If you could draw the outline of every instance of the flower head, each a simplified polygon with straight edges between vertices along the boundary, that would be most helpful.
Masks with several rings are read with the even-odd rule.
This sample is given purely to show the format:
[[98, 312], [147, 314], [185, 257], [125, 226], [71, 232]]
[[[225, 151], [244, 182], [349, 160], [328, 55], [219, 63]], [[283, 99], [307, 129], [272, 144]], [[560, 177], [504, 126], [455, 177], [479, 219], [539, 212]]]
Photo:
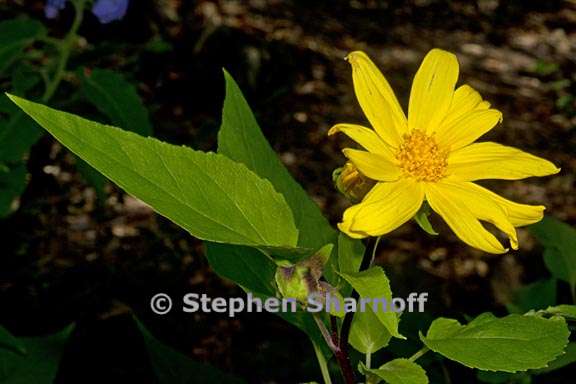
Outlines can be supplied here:
[[93, 14], [97, 17], [102, 24], [109, 23], [113, 21], [122, 19], [126, 14], [129, 2], [128, 0], [97, 0], [92, 9]]
[[65, 7], [66, 0], [47, 0], [47, 1], [44, 8], [45, 17], [49, 19], [53, 19], [57, 17], [60, 11], [64, 9]]
[[460, 239], [471, 246], [492, 253], [503, 253], [508, 250], [480, 222], [489, 222], [506, 234], [513, 249], [519, 248], [515, 227], [531, 224], [541, 220], [545, 207], [520, 204], [508, 200], [474, 183], [478, 180], [489, 179], [515, 180], [533, 176], [543, 176], [558, 173], [559, 169], [550, 162], [517, 149], [491, 142], [473, 143], [502, 120], [502, 115], [480, 96], [472, 87], [465, 85], [455, 88], [460, 68], [455, 55], [439, 49], [433, 49], [427, 54], [414, 78], [406, 117], [389, 84], [376, 66], [365, 53], [358, 51], [351, 53], [347, 58], [352, 67], [355, 92], [361, 107], [374, 129], [352, 124], [339, 124], [331, 128], [329, 135], [339, 132], [346, 134], [366, 150], [345, 148], [342, 152], [361, 174], [375, 181], [375, 185], [358, 204], [352, 206], [345, 211], [339, 229], [354, 238], [383, 235], [395, 229], [413, 217], [425, 201], [441, 216]]
[[[125, 15], [127, 11], [129, 3], [129, 0], [98, 0], [93, 4], [92, 12], [102, 24], [109, 23], [113, 21], [122, 19]], [[64, 9], [67, 0], [47, 0], [44, 9], [45, 17], [49, 19], [53, 19], [57, 17], [60, 11]]]

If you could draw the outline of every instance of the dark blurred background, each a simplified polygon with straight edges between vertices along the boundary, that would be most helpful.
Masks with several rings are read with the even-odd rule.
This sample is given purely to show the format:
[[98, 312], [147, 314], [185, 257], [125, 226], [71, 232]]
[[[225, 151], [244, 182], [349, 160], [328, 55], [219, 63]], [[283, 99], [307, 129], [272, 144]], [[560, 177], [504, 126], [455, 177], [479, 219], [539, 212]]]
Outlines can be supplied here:
[[[469, 83], [504, 114], [504, 122], [485, 137], [550, 159], [563, 169], [557, 176], [513, 182], [484, 183], [507, 197], [525, 203], [546, 204], [548, 213], [576, 225], [575, 160], [576, 138], [576, 1], [450, 1], [258, 0], [240, 1], [132, 0], [125, 20], [102, 26], [89, 14], [80, 32], [88, 49], [75, 52], [72, 61], [117, 70], [136, 83], [160, 139], [204, 150], [215, 150], [224, 90], [222, 68], [226, 68], [238, 82], [256, 114], [263, 131], [291, 172], [335, 224], [348, 203], [334, 191], [330, 174], [345, 161], [340, 152], [347, 139], [325, 137], [330, 126], [339, 122], [366, 123], [352, 89], [350, 66], [342, 58], [352, 50], [365, 50], [384, 72], [405, 107], [412, 78], [426, 52], [435, 46], [457, 53], [461, 67], [460, 83]], [[15, 214], [0, 222], [0, 322], [18, 336], [51, 333], [76, 320], [79, 324], [60, 371], [58, 380], [69, 383], [154, 382], [140, 339], [130, 325], [129, 306], [161, 340], [188, 355], [256, 383], [292, 383], [320, 378], [311, 346], [304, 335], [273, 315], [242, 315], [235, 319], [208, 314], [155, 316], [147, 309], [152, 293], [204, 292], [214, 296], [241, 296], [241, 289], [217, 277], [207, 264], [201, 243], [111, 184], [107, 188], [108, 198], [102, 203], [75, 170], [73, 157], [51, 138], [45, 136], [32, 150], [29, 163], [30, 183]], [[442, 236], [430, 237], [410, 223], [389, 235], [379, 252], [378, 261], [390, 274], [395, 292], [429, 290], [432, 302], [429, 315], [477, 314], [487, 311], [503, 314], [515, 288], [547, 276], [538, 246], [526, 230], [520, 230], [521, 251], [501, 256], [489, 255], [462, 245], [441, 222], [434, 222]], [[43, 0], [9, 1], [0, 1], [1, 20], [25, 14], [43, 21]], [[70, 24], [71, 11], [68, 7], [58, 19], [46, 22], [53, 36], [63, 35]], [[475, 372], [447, 362], [454, 384], [475, 382]], [[573, 371], [546, 378], [546, 383], [569, 383]]]

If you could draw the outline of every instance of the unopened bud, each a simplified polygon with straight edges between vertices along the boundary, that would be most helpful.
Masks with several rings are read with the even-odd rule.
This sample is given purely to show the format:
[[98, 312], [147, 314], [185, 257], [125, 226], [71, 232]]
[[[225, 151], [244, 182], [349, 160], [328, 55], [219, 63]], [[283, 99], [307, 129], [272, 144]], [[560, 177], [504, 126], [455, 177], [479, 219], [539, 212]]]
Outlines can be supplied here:
[[338, 190], [347, 198], [353, 202], [360, 202], [363, 198], [376, 183], [372, 180], [363, 175], [351, 162], [347, 162], [343, 167], [336, 169], [333, 173], [333, 180]]

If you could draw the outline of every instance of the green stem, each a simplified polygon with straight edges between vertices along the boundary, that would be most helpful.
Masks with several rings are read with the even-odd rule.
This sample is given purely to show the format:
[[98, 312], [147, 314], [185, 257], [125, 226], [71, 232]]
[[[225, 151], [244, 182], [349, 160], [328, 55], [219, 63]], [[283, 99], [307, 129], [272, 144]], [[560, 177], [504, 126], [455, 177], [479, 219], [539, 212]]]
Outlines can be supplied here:
[[371, 369], [371, 351], [368, 351], [365, 356], [365, 365], [367, 369]]
[[64, 76], [69, 59], [75, 42], [78, 36], [77, 34], [80, 26], [82, 24], [84, 12], [85, 0], [73, 1], [75, 12], [75, 16], [71, 28], [65, 37], [56, 45], [59, 52], [59, 56], [56, 69], [53, 77], [46, 88], [41, 100], [44, 103], [48, 102], [52, 97], [58, 88]]
[[429, 351], [431, 350], [427, 347], [425, 346], [422, 348], [409, 358], [410, 361], [414, 362]]
[[373, 264], [376, 256], [378, 246], [380, 241], [382, 237], [380, 236], [378, 237], [377, 237], [373, 247], [372, 252], [371, 258], [369, 266], [370, 268]]
[[325, 384], [332, 384], [332, 383], [329, 371], [325, 357], [320, 347], [313, 341], [312, 342], [313, 346], [316, 356], [322, 375], [324, 383]]

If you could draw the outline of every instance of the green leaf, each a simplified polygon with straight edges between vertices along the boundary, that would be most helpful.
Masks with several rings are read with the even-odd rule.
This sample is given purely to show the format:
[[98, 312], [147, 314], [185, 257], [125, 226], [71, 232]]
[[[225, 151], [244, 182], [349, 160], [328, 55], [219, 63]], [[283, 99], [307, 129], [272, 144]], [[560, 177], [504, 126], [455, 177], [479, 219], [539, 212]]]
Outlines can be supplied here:
[[527, 373], [524, 372], [511, 374], [513, 373], [498, 372], [488, 371], [477, 371], [477, 377], [480, 382], [492, 384], [528, 384], [532, 383], [531, 376]]
[[573, 291], [576, 286], [576, 230], [570, 226], [556, 219], [546, 215], [543, 220], [529, 227], [531, 231], [541, 244], [545, 247], [544, 256], [544, 260], [547, 267], [554, 277], [569, 283]]
[[[206, 255], [212, 268], [219, 276], [230, 279], [236, 283], [244, 290], [252, 293], [263, 300], [267, 298], [276, 296], [276, 288], [274, 284], [274, 277], [277, 266], [273, 261], [258, 250], [253, 248], [226, 244], [206, 243]], [[323, 339], [311, 314], [300, 310], [296, 313], [278, 313], [279, 316], [304, 332], [322, 348], [323, 353], [327, 356], [332, 356]]]
[[[392, 298], [392, 294], [389, 281], [381, 267], [373, 267], [364, 271], [353, 273], [341, 273], [342, 277], [360, 294], [360, 302], [363, 298], [371, 300], [367, 307], [372, 306], [372, 300], [376, 299], [380, 300], [384, 298], [389, 308]], [[398, 331], [398, 314], [390, 311], [382, 311], [381, 303], [377, 303], [380, 310], [374, 313], [380, 321], [390, 333], [393, 337], [403, 338]]]
[[[14, 353], [13, 348], [5, 349], [0, 344], [0, 382], [4, 384], [52, 384], [56, 376], [63, 351], [66, 343], [73, 330], [74, 326], [70, 326], [55, 334], [49, 336], [29, 338], [18, 338], [18, 342], [24, 353]], [[1, 333], [6, 334], [5, 329]]]
[[0, 350], [10, 350], [17, 353], [22, 354], [26, 354], [26, 350], [23, 344], [7, 330], [4, 327], [0, 326]]
[[[337, 260], [331, 258], [328, 265], [326, 273], [327, 275], [330, 273], [336, 275], [339, 280], [340, 278], [339, 271], [345, 273], [354, 273], [359, 271], [365, 251], [365, 247], [360, 240], [349, 238], [345, 233], [340, 233], [338, 239], [338, 254]], [[334, 281], [338, 284], [343, 295], [347, 296], [352, 292], [352, 288], [346, 281], [342, 281], [342, 284], [338, 283], [336, 277], [331, 280]]]
[[6, 70], [18, 57], [24, 48], [32, 42], [36, 38], [46, 33], [44, 26], [38, 21], [27, 19], [13, 19], [0, 22], [0, 73]]
[[[5, 120], [0, 120], [0, 152], [0, 162], [14, 163], [21, 162], [31, 146], [37, 142], [43, 133], [40, 127], [31, 119], [27, 116], [9, 101], [15, 109], [10, 109], [10, 118]], [[3, 93], [0, 97], [0, 104], [4, 104], [4, 100], [9, 100]]]
[[95, 68], [91, 70], [85, 69], [81, 71], [82, 85], [82, 90], [84, 97], [102, 113], [109, 118], [112, 124], [123, 129], [137, 133], [143, 136], [148, 136], [152, 134], [152, 126], [149, 119], [149, 115], [140, 98], [134, 85], [129, 82], [120, 74], [110, 70]]
[[[120, 74], [111, 70], [95, 68], [90, 70], [84, 68], [79, 71], [82, 82], [82, 95], [103, 114], [108, 117], [113, 125], [139, 134], [143, 136], [151, 136], [153, 131], [148, 112], [142, 103], [135, 86], [129, 82]], [[102, 201], [106, 196], [104, 190], [107, 180], [99, 173], [80, 160], [77, 164], [79, 170], [86, 181], [94, 187], [98, 196]]]
[[28, 64], [23, 63], [14, 68], [12, 72], [12, 80], [11, 78], [13, 93], [19, 95], [23, 95], [30, 91], [42, 82], [42, 77], [38, 71], [35, 68]]
[[260, 251], [254, 248], [206, 242], [206, 255], [212, 269], [220, 276], [231, 280], [246, 290], [251, 292], [258, 293], [268, 296], [275, 296], [276, 290], [274, 283], [274, 276], [276, 269], [276, 264]]
[[230, 75], [224, 70], [224, 75], [226, 83], [226, 96], [223, 109], [222, 122], [218, 138], [218, 152], [234, 160], [244, 164], [258, 175], [270, 181], [278, 192], [283, 194], [294, 215], [294, 220], [300, 232], [299, 246], [316, 250], [328, 243], [336, 243], [336, 233], [322, 214], [320, 210], [298, 183], [293, 179], [263, 135], [255, 118], [239, 87]]
[[548, 314], [559, 316], [561, 316], [567, 319], [571, 320], [576, 321], [576, 306], [574, 305], [557, 305], [559, 306], [554, 306], [546, 308], [544, 311]]
[[427, 233], [431, 235], [438, 235], [438, 232], [435, 231], [432, 225], [429, 220], [429, 215], [431, 214], [431, 210], [429, 204], [425, 202], [413, 218], [419, 226]]
[[100, 173], [80, 158], [76, 158], [76, 162], [75, 164], [76, 168], [86, 182], [93, 187], [101, 204], [106, 199], [107, 195], [105, 190], [107, 183], [107, 179]]
[[354, 315], [351, 327], [349, 339], [350, 344], [358, 351], [365, 354], [369, 354], [374, 353], [388, 345], [391, 338], [391, 334], [376, 316], [372, 309], [369, 309], [365, 311], [357, 311]]
[[269, 182], [258, 177], [244, 166], [221, 155], [197, 151], [181, 146], [176, 146], [161, 142], [153, 138], [144, 138], [133, 133], [87, 120], [71, 114], [55, 110], [14, 96], [9, 96], [14, 102], [69, 149], [129, 193], [144, 201], [157, 211], [185, 229], [194, 236], [204, 240], [242, 245], [294, 248], [297, 242], [298, 234], [290, 209], [281, 195], [275, 191]]
[[0, 172], [0, 218], [6, 216], [12, 212], [12, 207], [14, 200], [24, 192], [27, 184], [27, 172], [25, 164], [21, 164], [13, 167], [8, 167], [8, 172]]
[[229, 383], [244, 383], [244, 381], [228, 375], [211, 366], [195, 361], [164, 344], [154, 337], [138, 319], [135, 320], [143, 336], [150, 357], [151, 363], [160, 384], [196, 383], [200, 384]]
[[532, 283], [522, 287], [515, 292], [512, 302], [506, 305], [507, 308], [510, 313], [515, 313], [522, 314], [531, 310], [538, 310], [546, 308], [552, 305], [556, 302], [556, 288], [557, 284], [555, 279], [547, 279]]
[[510, 315], [503, 318], [497, 318], [490, 314], [482, 314], [467, 325], [462, 325], [456, 320], [444, 318], [436, 319], [430, 327], [426, 336], [421, 335], [422, 340], [428, 348], [448, 358], [459, 362], [468, 367], [494, 371], [515, 372], [541, 368], [561, 354], [568, 341], [569, 332], [565, 322], [562, 318], [547, 319], [531, 316]]
[[560, 369], [576, 362], [576, 343], [571, 341], [566, 347], [563, 355], [560, 356], [556, 359], [549, 363], [547, 367], [537, 370], [531, 371], [531, 373], [538, 375], [548, 373]]
[[428, 384], [429, 382], [428, 378], [424, 369], [417, 364], [407, 359], [400, 358], [388, 362], [377, 369], [367, 369], [361, 362], [360, 371], [364, 374], [374, 375], [389, 384]]

